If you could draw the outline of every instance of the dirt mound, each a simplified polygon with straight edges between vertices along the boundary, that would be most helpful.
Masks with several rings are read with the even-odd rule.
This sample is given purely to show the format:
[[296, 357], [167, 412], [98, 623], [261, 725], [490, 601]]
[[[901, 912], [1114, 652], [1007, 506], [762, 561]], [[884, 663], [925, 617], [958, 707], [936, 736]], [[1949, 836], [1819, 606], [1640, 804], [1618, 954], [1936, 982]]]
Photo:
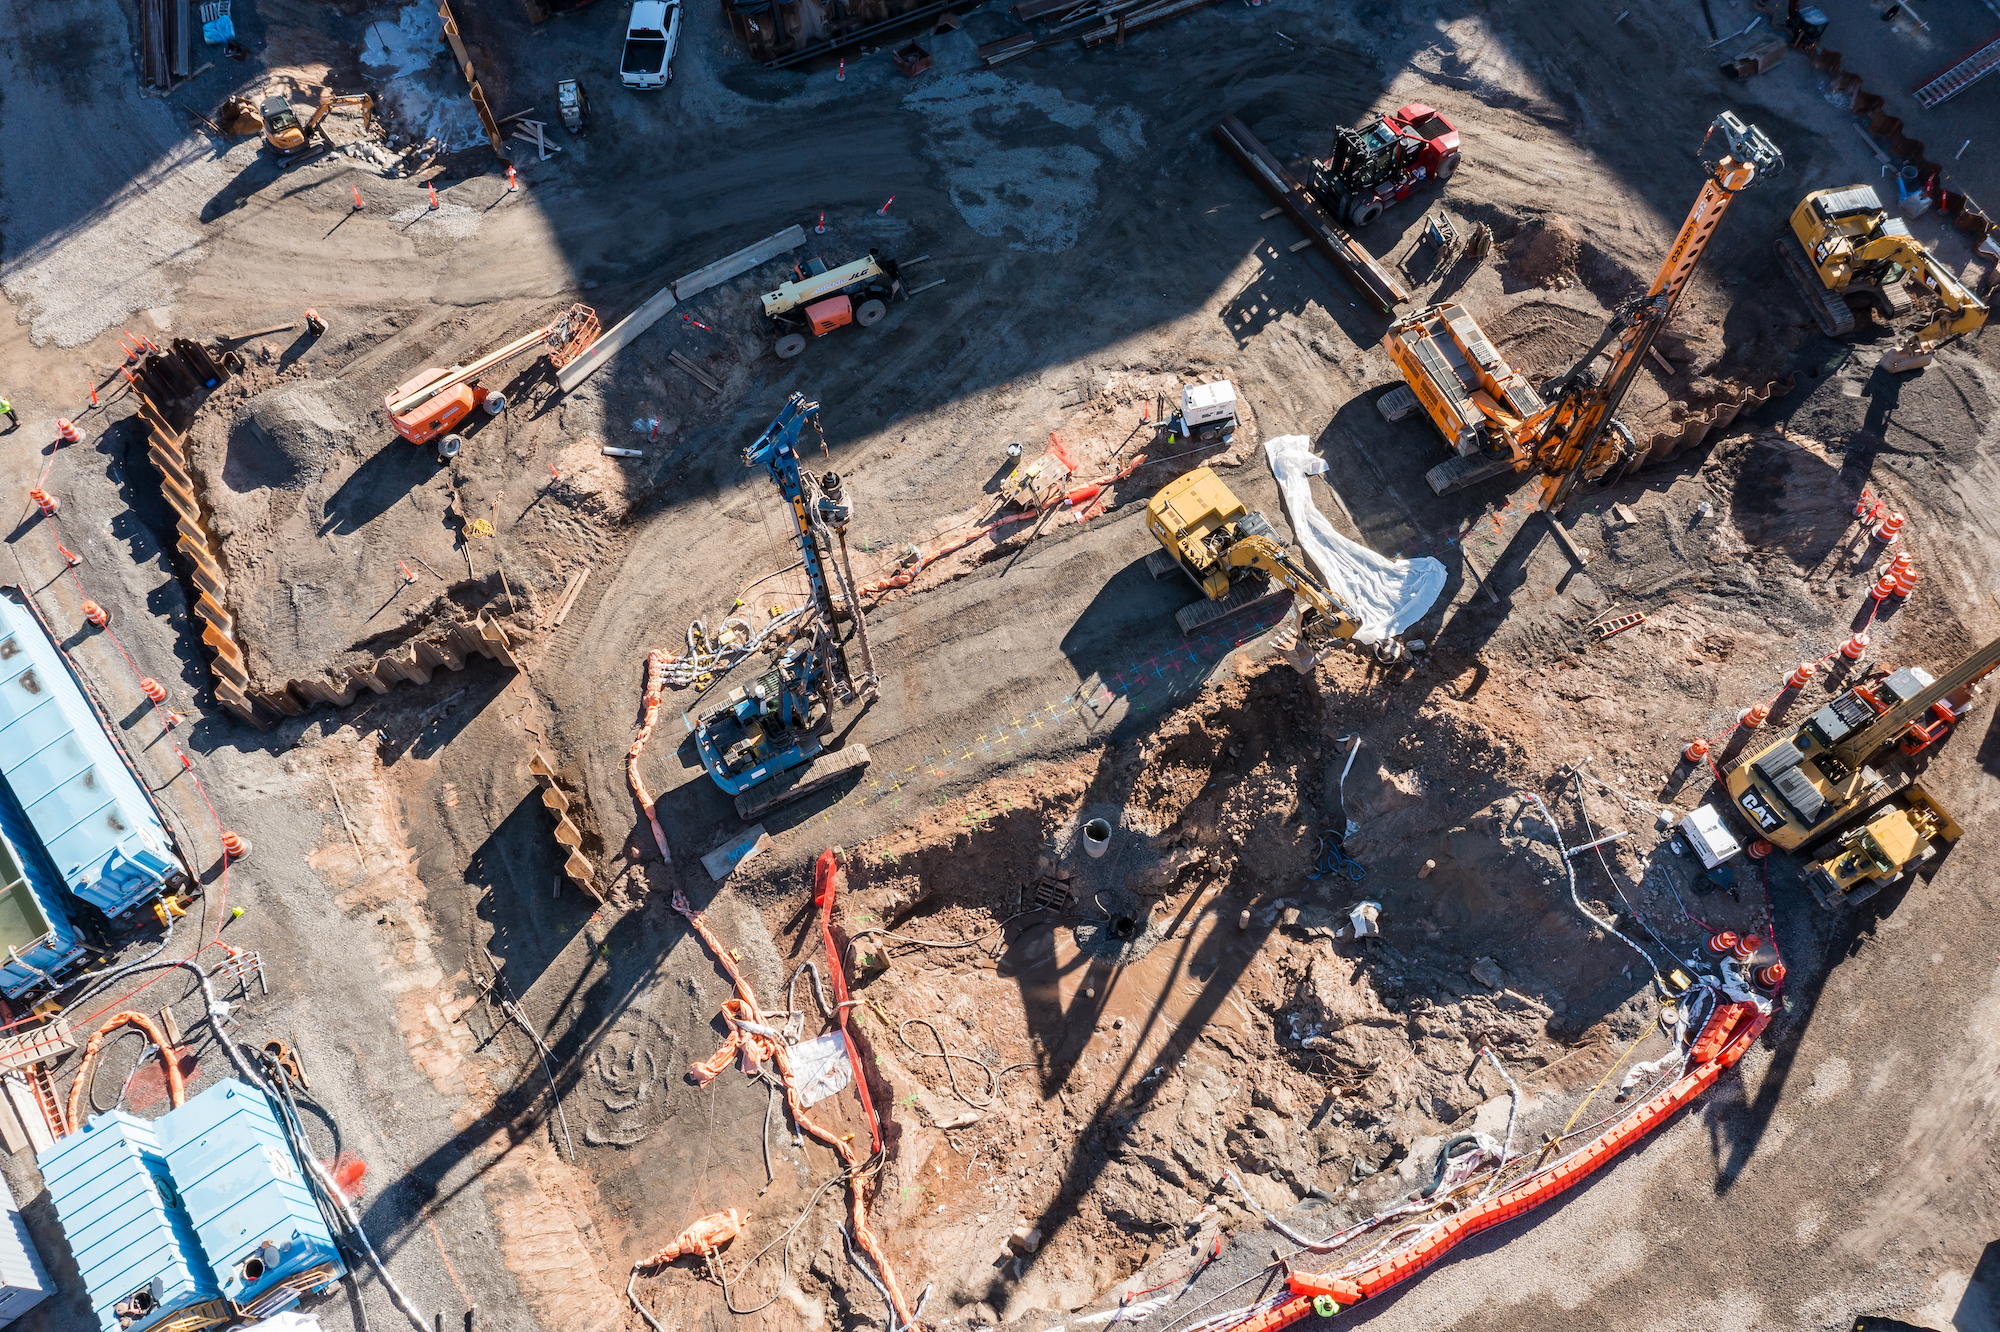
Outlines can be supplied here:
[[1560, 288], [1574, 284], [1578, 279], [1578, 264], [1582, 254], [1582, 240], [1576, 230], [1563, 218], [1552, 218], [1526, 227], [1509, 247], [1509, 261], [1516, 275], [1523, 280], [1545, 288]]
[[334, 454], [350, 435], [353, 426], [330, 404], [313, 382], [293, 382], [259, 393], [245, 403], [232, 430], [223, 470], [224, 483], [241, 494], [257, 489], [300, 490], [315, 483], [326, 470]]

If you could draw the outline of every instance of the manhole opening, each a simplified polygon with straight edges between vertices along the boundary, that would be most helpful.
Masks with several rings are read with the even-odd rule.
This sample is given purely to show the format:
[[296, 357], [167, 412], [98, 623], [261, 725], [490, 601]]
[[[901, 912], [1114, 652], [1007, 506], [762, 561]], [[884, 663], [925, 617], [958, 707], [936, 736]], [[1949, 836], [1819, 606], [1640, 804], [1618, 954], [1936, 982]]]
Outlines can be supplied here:
[[1113, 936], [1122, 940], [1131, 938], [1137, 933], [1138, 923], [1132, 916], [1119, 916], [1111, 922], [1111, 932]]

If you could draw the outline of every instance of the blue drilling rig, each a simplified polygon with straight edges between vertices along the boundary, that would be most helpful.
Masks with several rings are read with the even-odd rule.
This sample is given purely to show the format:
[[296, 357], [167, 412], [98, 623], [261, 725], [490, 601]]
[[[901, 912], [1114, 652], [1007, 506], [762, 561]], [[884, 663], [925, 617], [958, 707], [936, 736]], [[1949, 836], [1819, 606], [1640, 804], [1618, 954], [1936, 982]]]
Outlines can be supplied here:
[[[773, 422], [745, 452], [746, 466], [764, 465], [792, 510], [813, 612], [800, 618], [770, 667], [746, 685], [732, 689], [721, 705], [687, 720], [704, 766], [717, 785], [733, 796], [740, 816], [747, 820], [864, 769], [870, 760], [865, 745], [854, 743], [827, 750], [836, 711], [874, 697], [878, 685], [843, 537], [851, 514], [837, 472], [814, 475], [800, 468], [798, 442], [808, 423], [818, 432], [820, 405], [795, 392]], [[858, 646], [863, 670], [856, 680], [848, 661], [847, 642]], [[843, 622], [851, 628], [847, 641], [837, 631]]]

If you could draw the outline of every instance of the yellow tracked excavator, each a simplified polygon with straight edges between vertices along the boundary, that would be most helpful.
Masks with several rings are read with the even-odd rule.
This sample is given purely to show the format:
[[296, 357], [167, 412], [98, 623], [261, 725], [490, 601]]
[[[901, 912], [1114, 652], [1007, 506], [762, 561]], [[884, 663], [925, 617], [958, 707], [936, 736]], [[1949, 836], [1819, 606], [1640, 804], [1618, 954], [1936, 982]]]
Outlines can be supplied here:
[[[1542, 507], [1558, 513], [1580, 480], [1611, 482], [1640, 460], [1635, 440], [1614, 415], [1733, 199], [1760, 178], [1782, 170], [1783, 156], [1762, 131], [1726, 111], [1713, 122], [1697, 155], [1709, 175], [1648, 291], [1619, 305], [1599, 340], [1570, 370], [1536, 388], [1503, 360], [1467, 310], [1453, 303], [1432, 306], [1399, 319], [1386, 333], [1382, 344], [1406, 381], [1377, 402], [1385, 417], [1398, 421], [1421, 406], [1456, 455], [1426, 473], [1436, 494], [1450, 493], [1506, 471], [1542, 473]], [[1601, 376], [1594, 365], [1601, 353], [1611, 356]], [[1712, 160], [1707, 151], [1719, 139], [1723, 150]]]
[[1293, 666], [1308, 674], [1322, 652], [1338, 640], [1351, 639], [1361, 626], [1353, 609], [1289, 552], [1263, 514], [1250, 511], [1210, 468], [1198, 468], [1168, 484], [1147, 503], [1147, 526], [1163, 547], [1148, 556], [1145, 568], [1156, 581], [1180, 572], [1193, 582], [1203, 597], [1178, 611], [1175, 621], [1186, 635], [1256, 604], [1288, 593], [1296, 599], [1298, 651], [1289, 652]]
[[1872, 308], [1891, 324], [1909, 314], [1916, 302], [1908, 284], [1914, 279], [1936, 302], [1937, 314], [1880, 357], [1879, 366], [1894, 374], [1929, 366], [1942, 343], [1977, 330], [1985, 323], [1989, 308], [1950, 273], [1911, 232], [1904, 219], [1890, 216], [1873, 186], [1862, 184], [1810, 193], [1801, 200], [1774, 244], [1783, 269], [1800, 293], [1818, 326], [1830, 337], [1845, 337], [1855, 331], [1858, 311]]
[[1739, 759], [1725, 774], [1725, 787], [1737, 811], [1756, 836], [1786, 850], [1817, 846], [1842, 828], [1850, 817], [1892, 794], [1889, 777], [1872, 766], [1897, 747], [1910, 756], [1945, 737], [1971, 707], [1976, 683], [2000, 665], [2000, 638], [1994, 638], [1937, 678], [1918, 666], [1870, 676], [1841, 693], [1784, 737]]

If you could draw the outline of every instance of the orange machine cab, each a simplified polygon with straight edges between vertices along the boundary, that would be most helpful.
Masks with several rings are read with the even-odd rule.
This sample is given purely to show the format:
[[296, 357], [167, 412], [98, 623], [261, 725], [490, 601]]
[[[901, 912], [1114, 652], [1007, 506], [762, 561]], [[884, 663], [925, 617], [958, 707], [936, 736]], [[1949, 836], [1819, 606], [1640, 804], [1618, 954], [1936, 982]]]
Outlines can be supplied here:
[[836, 328], [853, 323], [852, 301], [847, 295], [839, 295], [815, 303], [805, 308], [814, 336], [822, 336]]
[[[391, 415], [391, 423], [401, 436], [417, 445], [430, 443], [465, 419], [488, 395], [488, 389], [463, 384], [435, 396], [403, 416]], [[385, 396], [385, 410], [447, 373], [444, 369], [432, 368], [424, 371]]]

